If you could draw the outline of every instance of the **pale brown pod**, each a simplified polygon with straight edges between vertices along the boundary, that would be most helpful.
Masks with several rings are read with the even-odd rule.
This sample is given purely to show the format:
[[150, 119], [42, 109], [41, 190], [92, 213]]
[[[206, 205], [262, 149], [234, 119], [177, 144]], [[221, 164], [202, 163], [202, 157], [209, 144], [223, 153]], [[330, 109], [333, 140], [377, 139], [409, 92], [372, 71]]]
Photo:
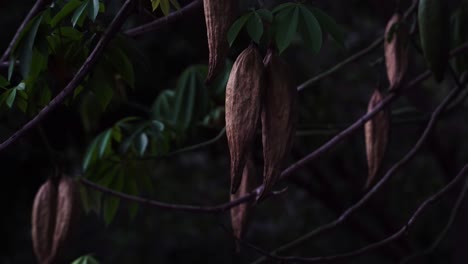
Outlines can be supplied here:
[[[231, 221], [232, 227], [234, 234], [238, 239], [242, 239], [247, 229], [249, 220], [251, 203], [244, 203], [235, 207], [231, 208]], [[255, 186], [255, 169], [254, 162], [249, 158], [244, 168], [243, 173], [242, 180], [238, 192], [230, 195], [230, 201], [236, 200], [252, 191]], [[236, 247], [237, 251], [241, 250], [237, 242]]]
[[[378, 171], [381, 165], [387, 147], [390, 127], [390, 116], [388, 111], [384, 109], [384, 110], [378, 112], [372, 119], [365, 123], [365, 141], [367, 158], [368, 166], [368, 177], [366, 187], [370, 186]], [[376, 89], [370, 99], [368, 106], [368, 112], [372, 111], [383, 99], [382, 95], [378, 89]]]
[[53, 242], [53, 250], [54, 255], [60, 255], [61, 251], [67, 243], [70, 236], [72, 225], [74, 221], [77, 216], [79, 210], [77, 202], [78, 197], [77, 188], [76, 184], [72, 178], [66, 176], [62, 176], [60, 180], [58, 187], [57, 194], [57, 211]]
[[209, 67], [206, 82], [208, 84], [213, 80], [223, 67], [229, 47], [227, 37], [227, 33], [235, 18], [237, 7], [237, 0], [203, 0], [208, 42], [209, 54]]
[[264, 104], [261, 115], [263, 152], [264, 162], [264, 188], [259, 199], [261, 199], [269, 192], [281, 173], [286, 158], [289, 153], [292, 146], [295, 133], [297, 118], [297, 90], [290, 76], [288, 66], [273, 49], [269, 49], [264, 61], [266, 69], [266, 86], [264, 98]]
[[31, 231], [33, 247], [38, 263], [43, 264], [48, 263], [52, 256], [52, 246], [54, 233], [57, 198], [57, 190], [55, 185], [49, 178], [39, 189], [34, 199], [32, 211], [32, 229]]
[[389, 89], [392, 90], [396, 89], [400, 86], [408, 67], [408, 51], [409, 31], [406, 24], [402, 23], [401, 16], [397, 12], [390, 19], [386, 27], [384, 45], [387, 75], [390, 85]]
[[231, 193], [235, 193], [240, 185], [242, 177], [242, 173], [255, 136], [261, 111], [262, 95], [264, 87], [264, 69], [261, 56], [256, 45], [252, 44], [240, 54], [236, 60], [231, 71], [226, 88], [225, 118], [226, 124], [226, 133], [230, 152], [231, 176]]

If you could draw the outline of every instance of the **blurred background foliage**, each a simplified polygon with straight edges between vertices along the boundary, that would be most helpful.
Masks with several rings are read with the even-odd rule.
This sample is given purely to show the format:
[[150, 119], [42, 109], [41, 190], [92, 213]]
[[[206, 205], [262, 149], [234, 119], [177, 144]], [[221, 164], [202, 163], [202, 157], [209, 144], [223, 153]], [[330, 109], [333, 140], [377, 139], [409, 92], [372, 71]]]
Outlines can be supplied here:
[[[257, 33], [240, 31], [232, 45], [225, 71], [210, 88], [204, 85], [208, 55], [205, 23], [201, 8], [156, 32], [132, 38], [120, 35], [112, 42], [98, 64], [71, 98], [30, 133], [0, 155], [0, 166], [3, 178], [2, 204], [3, 216], [2, 232], [7, 242], [0, 255], [0, 263], [34, 263], [30, 235], [30, 215], [32, 202], [37, 189], [57, 168], [75, 177], [84, 177], [123, 192], [173, 203], [213, 205], [229, 200], [229, 156], [225, 136], [206, 147], [176, 154], [172, 152], [218, 137], [224, 128], [224, 87], [232, 62]], [[171, 212], [142, 207], [81, 189], [87, 203], [75, 235], [76, 241], [69, 251], [70, 260], [89, 253], [102, 263], [248, 263], [259, 256], [246, 248], [236, 255], [233, 239], [221, 227], [229, 224], [229, 213], [218, 216]], [[418, 156], [373, 198], [370, 204], [333, 232], [306, 243], [290, 254], [313, 256], [345, 252], [385, 238], [400, 228], [423, 199], [433, 193], [455, 176], [467, 157], [465, 102], [443, 117]], [[271, 250], [335, 218], [364, 194], [367, 171], [363, 130], [350, 138], [279, 185], [278, 189], [288, 186], [286, 193], [256, 206], [246, 239], [262, 248]], [[50, 26], [55, 13], [39, 22], [36, 47], [29, 56], [33, 62], [29, 69], [20, 66], [13, 74], [0, 110], [0, 138], [4, 140], [42, 108], [71, 78], [124, 1], [103, 1], [99, 9], [83, 8], [80, 14], [77, 10], [87, 1], [77, 1], [76, 7], [61, 30]], [[299, 97], [300, 114], [298, 132], [288, 165], [311, 152], [366, 112], [368, 100], [374, 89], [387, 87], [381, 47], [358, 61], [302, 91]], [[373, 0], [327, 1], [316, 0], [309, 3], [333, 17], [345, 32], [342, 45], [324, 31], [320, 52], [314, 52], [306, 38], [294, 34], [289, 47], [281, 54], [291, 67], [298, 85], [327, 69], [366, 46], [383, 34], [385, 24], [397, 7], [405, 11], [411, 1], [383, 1]], [[392, 105], [392, 127], [390, 143], [383, 167], [384, 172], [411, 148], [421, 133], [432, 110], [454, 84], [447, 78], [441, 85], [429, 79]], [[428, 246], [445, 224], [456, 197], [458, 188], [421, 217], [408, 235], [383, 248], [350, 260], [345, 263], [395, 263], [403, 257]], [[466, 263], [468, 203], [464, 203], [459, 216], [440, 246], [421, 263]], [[3, 2], [0, 8], [0, 50], [4, 50], [33, 1], [19, 0]], [[128, 29], [164, 16], [167, 10], [154, 8], [154, 2], [143, 0], [123, 28]], [[271, 10], [284, 1], [274, 0], [256, 1], [241, 0], [241, 15], [260, 7]], [[408, 76], [412, 77], [425, 70], [423, 57], [412, 47]], [[255, 158], [260, 184], [262, 163], [261, 139], [255, 141]], [[459, 12], [459, 1], [449, 1], [453, 13]], [[1, 67], [0, 74], [7, 78], [9, 68]], [[37, 71], [35, 80], [24, 78], [32, 72]], [[28, 54], [18, 51], [18, 58], [27, 58]], [[191, 1], [178, 0], [182, 7]], [[56, 41], [52, 32], [59, 32]], [[26, 92], [17, 84], [26, 85]], [[40, 49], [42, 40], [48, 43]]]

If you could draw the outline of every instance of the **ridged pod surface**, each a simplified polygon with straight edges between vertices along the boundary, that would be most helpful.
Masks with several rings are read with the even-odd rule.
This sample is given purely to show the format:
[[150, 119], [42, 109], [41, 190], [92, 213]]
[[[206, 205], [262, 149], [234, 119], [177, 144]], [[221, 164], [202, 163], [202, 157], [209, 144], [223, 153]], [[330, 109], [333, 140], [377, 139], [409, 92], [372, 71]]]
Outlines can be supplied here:
[[226, 88], [225, 118], [226, 124], [226, 133], [230, 152], [231, 176], [231, 193], [235, 193], [241, 183], [243, 170], [253, 141], [256, 133], [261, 110], [262, 95], [264, 87], [264, 69], [261, 56], [256, 46], [252, 44], [239, 55], [234, 64], [230, 74]]
[[58, 186], [57, 197], [57, 209], [56, 222], [54, 234], [53, 247], [53, 251], [55, 254], [59, 254], [61, 249], [64, 247], [67, 242], [67, 240], [70, 236], [71, 229], [73, 221], [76, 216], [79, 209], [77, 205], [77, 188], [76, 184], [72, 178], [68, 177], [62, 177]]
[[57, 196], [57, 189], [52, 180], [47, 180], [39, 189], [34, 199], [32, 211], [32, 228], [31, 233], [34, 252], [39, 263], [43, 264], [48, 263], [51, 258], [53, 240], [55, 223]]
[[[366, 187], [369, 187], [374, 179], [380, 167], [387, 147], [390, 127], [390, 116], [387, 110], [384, 109], [376, 114], [372, 119], [365, 123], [365, 138], [366, 150], [368, 166], [368, 177]], [[375, 90], [369, 102], [368, 107], [368, 112], [372, 111], [383, 99], [382, 95], [379, 90]]]
[[227, 37], [227, 33], [231, 25], [234, 20], [237, 8], [237, 0], [203, 0], [208, 42], [209, 54], [209, 67], [206, 82], [208, 84], [213, 80], [223, 67], [229, 47]]
[[[247, 229], [249, 219], [251, 203], [244, 203], [231, 209], [231, 221], [232, 227], [234, 234], [238, 239], [242, 239]], [[230, 200], [232, 201], [237, 199], [247, 194], [252, 191], [255, 186], [255, 169], [254, 162], [249, 158], [244, 168], [243, 173], [242, 180], [238, 192], [230, 195]], [[237, 242], [236, 245], [237, 251], [239, 251], [239, 246], [240, 246]]]
[[392, 16], [387, 25], [385, 33], [385, 38], [384, 45], [387, 74], [390, 85], [389, 89], [391, 90], [398, 89], [405, 74], [407, 69], [408, 61], [408, 50], [409, 32], [406, 24], [402, 23], [400, 14], [397, 13]]
[[50, 179], [41, 186], [37, 193], [33, 204], [32, 215], [32, 239], [34, 251], [38, 262], [42, 264], [59, 263], [62, 251], [69, 238], [72, 227], [72, 223], [76, 221], [79, 208], [76, 183], [69, 177], [62, 176], [58, 181]]
[[450, 43], [450, 32], [448, 11], [447, 2], [446, 0], [420, 0], [418, 8], [418, 22], [422, 48], [428, 67], [432, 72], [436, 80], [440, 82], [443, 78], [448, 64], [448, 59]]
[[264, 60], [266, 71], [266, 86], [264, 98], [264, 104], [261, 115], [262, 129], [263, 156], [264, 160], [264, 188], [259, 199], [262, 199], [270, 190], [278, 178], [280, 174], [286, 158], [291, 148], [294, 139], [297, 117], [297, 90], [289, 74], [289, 66], [270, 48]]

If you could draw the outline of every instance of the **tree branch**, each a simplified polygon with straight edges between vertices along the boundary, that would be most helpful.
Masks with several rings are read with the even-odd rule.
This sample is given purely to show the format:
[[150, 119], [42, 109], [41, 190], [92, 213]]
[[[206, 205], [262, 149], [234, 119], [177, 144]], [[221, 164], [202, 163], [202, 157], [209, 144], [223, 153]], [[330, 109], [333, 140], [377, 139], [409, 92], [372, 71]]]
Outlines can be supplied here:
[[[390, 243], [400, 238], [408, 233], [409, 229], [423, 212], [425, 209], [439, 200], [456, 186], [465, 178], [465, 175], [468, 170], [468, 164], [465, 164], [461, 171], [460, 171], [452, 181], [436, 193], [431, 196], [424, 201], [415, 211], [404, 226], [400, 228], [397, 232], [386, 238], [378, 242], [369, 245], [357, 250], [348, 253], [337, 255], [321, 257], [306, 258], [300, 257], [279, 257], [281, 260], [298, 262], [309, 263], [327, 263], [339, 261], [353, 257], [360, 256]], [[463, 196], [466, 193], [466, 187], [462, 192]]]
[[90, 71], [95, 64], [105, 48], [124, 23], [129, 14], [130, 9], [134, 0], [126, 0], [107, 30], [101, 38], [94, 49], [70, 82], [68, 84], [59, 94], [50, 101], [48, 105], [41, 110], [38, 114], [21, 128], [18, 130], [6, 140], [0, 144], [0, 151], [2, 151], [15, 142], [22, 136], [41, 122], [49, 113], [57, 108], [75, 89]]
[[7, 61], [7, 59], [16, 43], [21, 35], [26, 26], [32, 18], [38, 14], [45, 6], [47, 4], [48, 0], [37, 0], [34, 5], [31, 9], [18, 28], [13, 37], [7, 48], [0, 59], [0, 63], [3, 67], [3, 63]]
[[421, 257], [430, 253], [438, 246], [445, 236], [454, 222], [459, 209], [465, 197], [468, 190], [468, 181], [465, 181], [465, 183], [462, 190], [459, 195], [453, 207], [448, 221], [444, 228], [439, 234], [434, 242], [428, 248], [424, 250], [411, 255], [403, 259], [400, 263], [403, 264], [408, 262], [415, 258], [420, 257]]
[[203, 11], [203, 0], [195, 0], [177, 11], [170, 14], [166, 16], [149, 23], [130, 29], [124, 32], [127, 36], [134, 37], [144, 34], [149, 32], [158, 30], [165, 26], [178, 20], [186, 15], [199, 10]]
[[177, 211], [197, 213], [202, 213], [217, 214], [225, 212], [230, 209], [244, 203], [252, 201], [258, 196], [259, 192], [252, 192], [247, 195], [240, 198], [236, 200], [218, 205], [212, 206], [199, 206], [191, 205], [173, 204], [161, 202], [130, 195], [110, 189], [94, 183], [83, 178], [79, 180], [86, 186], [101, 192], [105, 194], [111, 195], [131, 202], [135, 202], [144, 205], [164, 210], [171, 211]]
[[[345, 66], [355, 61], [378, 48], [383, 42], [385, 36], [381, 36], [375, 40], [367, 47], [361, 50], [342, 61], [333, 66], [327, 70], [301, 84], [297, 88], [297, 90], [300, 91], [312, 85], [321, 80], [326, 78], [339, 70]], [[414, 0], [413, 2], [404, 15], [404, 18], [407, 19], [416, 9], [418, 1]]]
[[[419, 150], [432, 130], [439, 117], [446, 107], [458, 94], [462, 89], [461, 85], [456, 87], [449, 94], [435, 110], [432, 114], [430, 120], [421, 136], [413, 147], [405, 156], [387, 171], [387, 172], [378, 183], [373, 186], [371, 190], [364, 195], [357, 203], [350, 207], [335, 220], [327, 224], [321, 226], [295, 240], [288, 243], [273, 251], [272, 254], [276, 254], [288, 250], [295, 248], [304, 242], [323, 233], [333, 229], [343, 222], [348, 219], [348, 217], [367, 203], [370, 199], [385, 183], [389, 181], [396, 172], [412, 159]], [[388, 98], [396, 94], [392, 94], [380, 103], [376, 108], [383, 105], [383, 103], [387, 101]], [[254, 263], [261, 263], [266, 259], [262, 258]], [[299, 161], [303, 161], [302, 165], [307, 161], [307, 157]], [[308, 155], [314, 158], [319, 154], [313, 155], [313, 153]], [[287, 177], [287, 172], [290, 167], [286, 171], [286, 175], [281, 177]], [[324, 145], [325, 146], [330, 143], [333, 139]], [[292, 165], [301, 164], [298, 162]], [[319, 150], [323, 148], [322, 146]], [[294, 167], [292, 169], [294, 172]]]

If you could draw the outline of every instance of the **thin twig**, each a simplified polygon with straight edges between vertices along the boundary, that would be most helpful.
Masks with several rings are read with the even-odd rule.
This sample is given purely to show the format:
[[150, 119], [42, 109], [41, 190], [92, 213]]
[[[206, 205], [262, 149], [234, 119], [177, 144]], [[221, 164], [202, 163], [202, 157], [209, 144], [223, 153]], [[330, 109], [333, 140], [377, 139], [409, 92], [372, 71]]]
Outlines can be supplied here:
[[166, 203], [158, 201], [147, 199], [136, 196], [130, 195], [107, 188], [82, 178], [80, 182], [86, 186], [101, 192], [105, 194], [111, 195], [131, 202], [135, 202], [144, 205], [164, 210], [171, 211], [176, 211], [196, 213], [203, 213], [216, 214], [223, 213], [232, 208], [244, 203], [252, 201], [258, 196], [258, 193], [252, 192], [247, 195], [240, 198], [236, 200], [218, 205], [212, 206], [200, 206], [190, 205], [176, 204]]
[[465, 196], [468, 190], [468, 181], [465, 181], [465, 183], [462, 190], [459, 195], [454, 206], [451, 211], [449, 219], [443, 230], [440, 232], [436, 240], [429, 247], [422, 251], [416, 253], [407, 257], [400, 262], [402, 264], [407, 263], [413, 259], [416, 258], [429, 254], [434, 250], [435, 250], [440, 243], [444, 238], [448, 232], [454, 221]]
[[[278, 257], [282, 260], [298, 262], [309, 263], [328, 263], [337, 261], [341, 261], [348, 258], [360, 256], [390, 243], [400, 238], [408, 233], [410, 227], [414, 224], [417, 219], [423, 212], [427, 208], [442, 198], [446, 194], [459, 184], [459, 182], [465, 179], [465, 175], [468, 170], [468, 164], [465, 164], [461, 171], [460, 171], [452, 181], [436, 193], [427, 198], [415, 211], [404, 226], [403, 226], [396, 232], [390, 236], [380, 241], [366, 246], [357, 250], [348, 253], [337, 255], [321, 257], [306, 258], [300, 257]], [[464, 195], [466, 189], [465, 187], [462, 194]]]
[[154, 160], [167, 158], [183, 153], [199, 149], [210, 145], [215, 143], [222, 138], [225, 134], [225, 126], [219, 133], [216, 137], [213, 138], [206, 141], [189, 146], [170, 152], [166, 154], [158, 155], [152, 155], [140, 157], [137, 157], [134, 159], [139, 160]]
[[31, 20], [31, 19], [39, 13], [46, 5], [48, 1], [49, 0], [37, 0], [34, 5], [31, 9], [18, 28], [9, 44], [7, 48], [0, 59], [0, 63], [3, 65], [7, 60], [7, 59], [12, 51], [13, 48], [17, 42], [21, 35], [21, 34], [27, 25]]
[[163, 27], [180, 19], [190, 13], [198, 10], [202, 11], [203, 4], [203, 0], [195, 0], [179, 10], [174, 12], [166, 16], [149, 23], [127, 30], [123, 33], [127, 35], [127, 36], [134, 37], [150, 32], [154, 31], [159, 30]]
[[[346, 220], [351, 215], [366, 204], [370, 199], [374, 195], [380, 190], [383, 185], [390, 180], [395, 173], [412, 159], [419, 150], [427, 138], [430, 132], [433, 128], [440, 115], [448, 104], [452, 101], [461, 90], [461, 87], [456, 86], [435, 110], [431, 116], [431, 118], [423, 133], [416, 143], [404, 157], [390, 168], [378, 183], [373, 186], [371, 190], [364, 195], [357, 203], [350, 207], [335, 220], [327, 224], [323, 225], [304, 235], [280, 247], [272, 252], [272, 254], [277, 254], [295, 248], [306, 241], [321, 234], [333, 229]], [[253, 263], [262, 263], [265, 259], [261, 258]], [[299, 162], [294, 164], [298, 164]]]
[[0, 151], [2, 151], [12, 144], [27, 132], [37, 125], [51, 112], [57, 108], [75, 89], [90, 71], [95, 64], [105, 48], [124, 23], [130, 12], [129, 11], [132, 7], [133, 0], [126, 0], [107, 30], [101, 38], [94, 49], [70, 82], [68, 84], [59, 94], [50, 101], [48, 105], [41, 110], [37, 115], [12, 135], [6, 140], [0, 144]]
[[[385, 36], [381, 36], [375, 40], [367, 47], [363, 49], [342, 61], [333, 66], [327, 70], [316, 76], [306, 81], [298, 86], [296, 90], [300, 91], [312, 85], [321, 80], [326, 78], [332, 74], [343, 68], [345, 66], [359, 59], [363, 56], [373, 51], [380, 46], [383, 42]], [[416, 9], [418, 1], [414, 0], [411, 6], [409, 7], [404, 16], [405, 19], [409, 17]]]

